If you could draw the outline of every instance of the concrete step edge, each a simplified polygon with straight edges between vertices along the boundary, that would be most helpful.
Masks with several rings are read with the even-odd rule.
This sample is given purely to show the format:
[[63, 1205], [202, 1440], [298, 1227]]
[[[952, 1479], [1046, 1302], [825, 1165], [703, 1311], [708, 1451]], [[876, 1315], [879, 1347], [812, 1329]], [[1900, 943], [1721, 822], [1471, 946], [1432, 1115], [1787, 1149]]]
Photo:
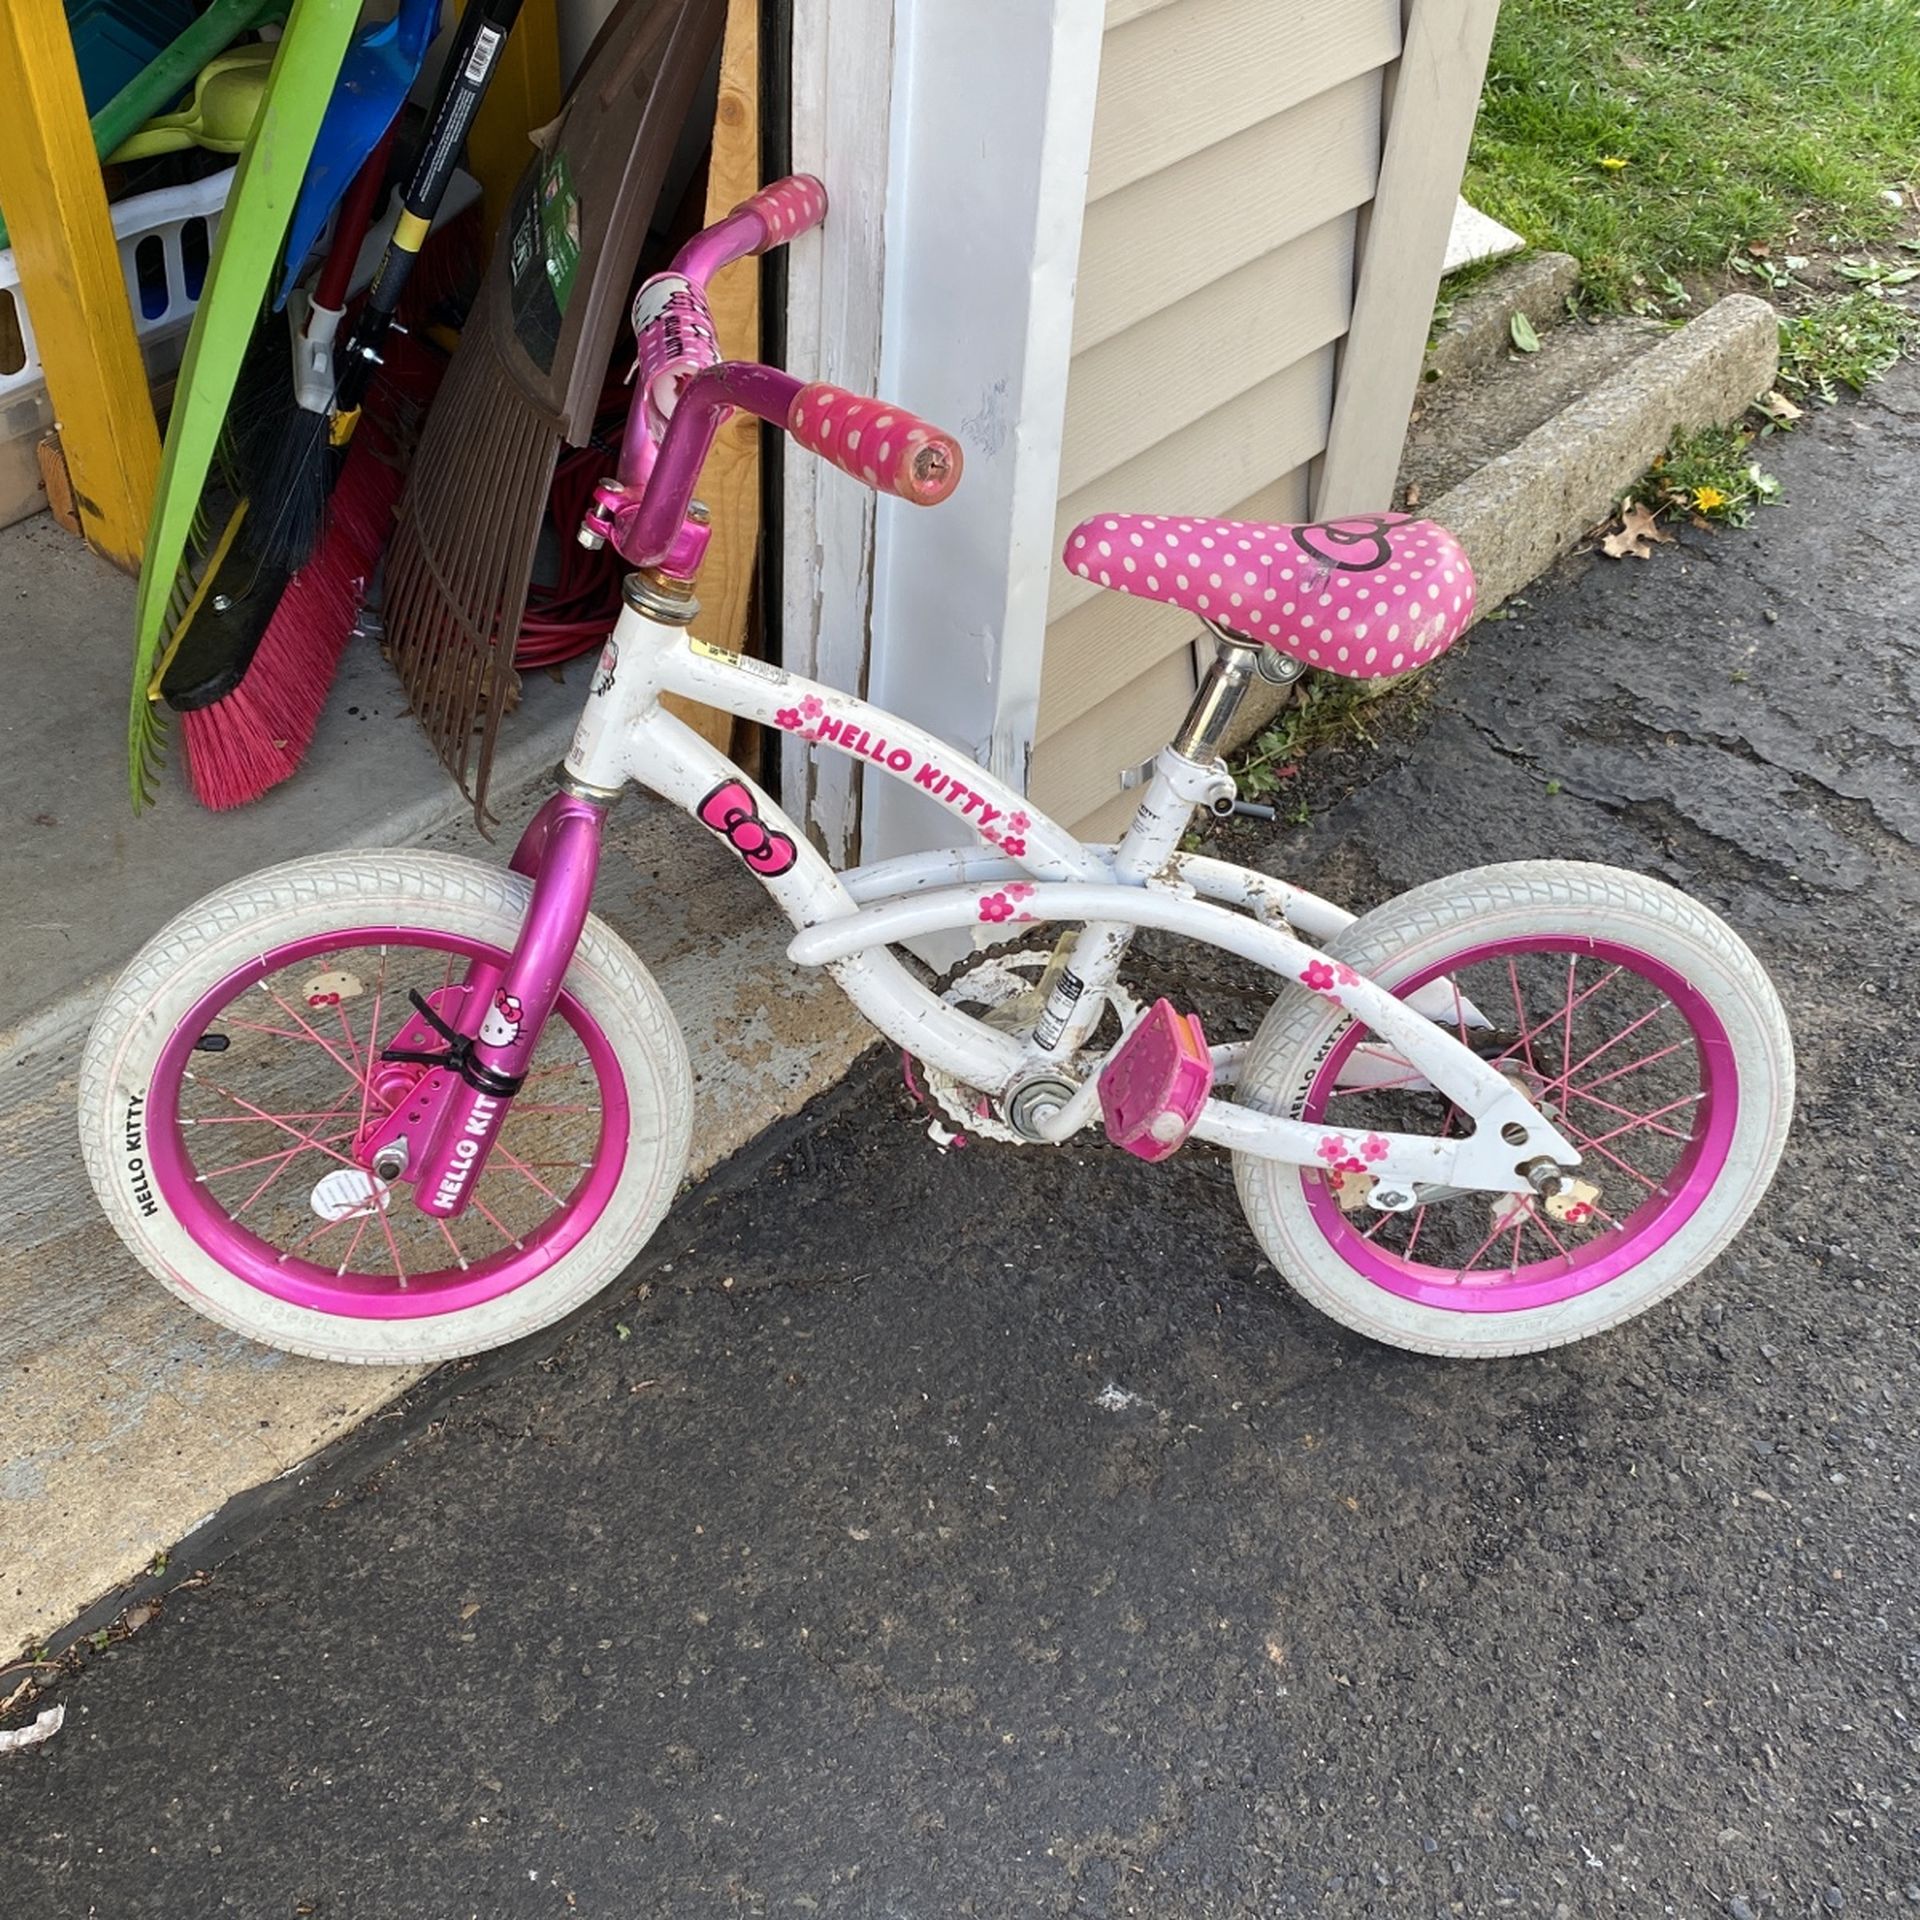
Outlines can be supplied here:
[[1511, 325], [1514, 314], [1522, 312], [1543, 336], [1568, 318], [1567, 300], [1579, 283], [1579, 265], [1572, 256], [1554, 251], [1523, 254], [1498, 269], [1459, 300], [1429, 346], [1425, 364], [1427, 379], [1455, 380], [1470, 371], [1497, 361], [1512, 346]]
[[1483, 617], [1548, 569], [1612, 512], [1622, 495], [1678, 434], [1734, 422], [1774, 383], [1778, 366], [1778, 318], [1772, 306], [1750, 295], [1733, 293], [1635, 358], [1424, 509], [1455, 532], [1467, 549], [1479, 583], [1478, 610]]

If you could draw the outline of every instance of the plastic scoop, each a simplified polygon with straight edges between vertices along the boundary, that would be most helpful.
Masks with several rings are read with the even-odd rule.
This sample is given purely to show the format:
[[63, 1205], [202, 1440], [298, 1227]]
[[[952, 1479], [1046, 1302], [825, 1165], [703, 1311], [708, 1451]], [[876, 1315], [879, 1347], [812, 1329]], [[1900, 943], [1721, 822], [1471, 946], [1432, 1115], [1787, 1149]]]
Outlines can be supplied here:
[[245, 145], [259, 113], [276, 49], [272, 45], [255, 44], [233, 48], [209, 62], [200, 72], [187, 107], [152, 119], [106, 157], [111, 165], [199, 146], [215, 152], [238, 153]]

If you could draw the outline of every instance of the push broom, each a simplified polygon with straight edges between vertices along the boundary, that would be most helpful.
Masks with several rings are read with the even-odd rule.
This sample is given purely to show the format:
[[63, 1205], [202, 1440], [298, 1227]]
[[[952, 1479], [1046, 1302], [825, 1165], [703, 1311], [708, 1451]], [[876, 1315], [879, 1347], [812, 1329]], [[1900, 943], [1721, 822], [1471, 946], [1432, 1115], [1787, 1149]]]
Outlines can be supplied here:
[[401, 211], [368, 295], [336, 347], [334, 335], [353, 258], [350, 253], [338, 285], [318, 289], [303, 335], [304, 359], [296, 348], [295, 405], [270, 422], [267, 446], [258, 448], [259, 549], [268, 560], [297, 565], [313, 547], [324, 521], [336, 462], [353, 436], [362, 404], [380, 365], [408, 280], [454, 175], [466, 136], [490, 85], [523, 0], [471, 0], [448, 51], [412, 173], [401, 194]]

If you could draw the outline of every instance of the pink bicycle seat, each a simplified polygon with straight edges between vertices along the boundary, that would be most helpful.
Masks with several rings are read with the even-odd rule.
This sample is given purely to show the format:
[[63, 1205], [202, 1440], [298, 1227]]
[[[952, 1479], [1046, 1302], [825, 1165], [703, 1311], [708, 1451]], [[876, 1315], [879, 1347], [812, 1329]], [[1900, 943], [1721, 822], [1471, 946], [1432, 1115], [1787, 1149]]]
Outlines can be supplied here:
[[1300, 525], [1268, 525], [1225, 520], [1133, 515], [1097, 516], [1070, 534], [1063, 556], [1073, 574], [1110, 588], [1203, 615], [1276, 648], [1309, 666], [1353, 678], [1389, 677], [1428, 663], [1446, 650], [1472, 620], [1475, 592], [1472, 568], [1457, 540], [1438, 524], [1399, 513]]

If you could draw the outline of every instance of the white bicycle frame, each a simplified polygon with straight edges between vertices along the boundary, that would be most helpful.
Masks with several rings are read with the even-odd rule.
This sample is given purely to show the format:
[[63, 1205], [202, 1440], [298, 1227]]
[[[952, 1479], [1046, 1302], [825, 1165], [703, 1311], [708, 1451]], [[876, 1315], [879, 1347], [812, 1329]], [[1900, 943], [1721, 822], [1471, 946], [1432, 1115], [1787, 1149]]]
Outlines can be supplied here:
[[[1233, 791], [1227, 771], [1162, 750], [1129, 835], [1116, 847], [1086, 846], [944, 740], [862, 701], [768, 664], [692, 640], [683, 610], [660, 607], [634, 575], [564, 765], [566, 788], [580, 798], [609, 801], [632, 781], [682, 807], [734, 846], [796, 927], [789, 958], [828, 970], [865, 1018], [902, 1049], [996, 1101], [1038, 1072], [1080, 1087], [1038, 1125], [1044, 1140], [1064, 1141], [1095, 1117], [1098, 1070], [1073, 1072], [1074, 1052], [1105, 1006], [1134, 929], [1155, 929], [1203, 941], [1334, 999], [1400, 1057], [1383, 1056], [1403, 1084], [1409, 1067], [1474, 1120], [1474, 1130], [1454, 1139], [1388, 1133], [1369, 1140], [1368, 1168], [1381, 1188], [1418, 1186], [1529, 1192], [1528, 1161], [1578, 1165], [1580, 1154], [1520, 1091], [1437, 1020], [1486, 1024], [1443, 979], [1404, 1001], [1346, 968], [1332, 969], [1295, 930], [1325, 940], [1353, 920], [1343, 909], [1280, 880], [1178, 850], [1197, 808]], [[921, 790], [991, 842], [976, 849], [928, 852], [837, 873], [768, 794], [659, 702], [667, 691], [854, 756]], [[889, 947], [920, 935], [1062, 922], [1085, 925], [1068, 966], [1075, 985], [1058, 1016], [1024, 1039], [989, 1026], [930, 992]], [[1192, 1135], [1237, 1151], [1310, 1167], [1348, 1156], [1358, 1142], [1326, 1125], [1257, 1112], [1218, 1098], [1208, 1100]], [[1230, 1075], [1241, 1050], [1221, 1048], [1215, 1062]]]

